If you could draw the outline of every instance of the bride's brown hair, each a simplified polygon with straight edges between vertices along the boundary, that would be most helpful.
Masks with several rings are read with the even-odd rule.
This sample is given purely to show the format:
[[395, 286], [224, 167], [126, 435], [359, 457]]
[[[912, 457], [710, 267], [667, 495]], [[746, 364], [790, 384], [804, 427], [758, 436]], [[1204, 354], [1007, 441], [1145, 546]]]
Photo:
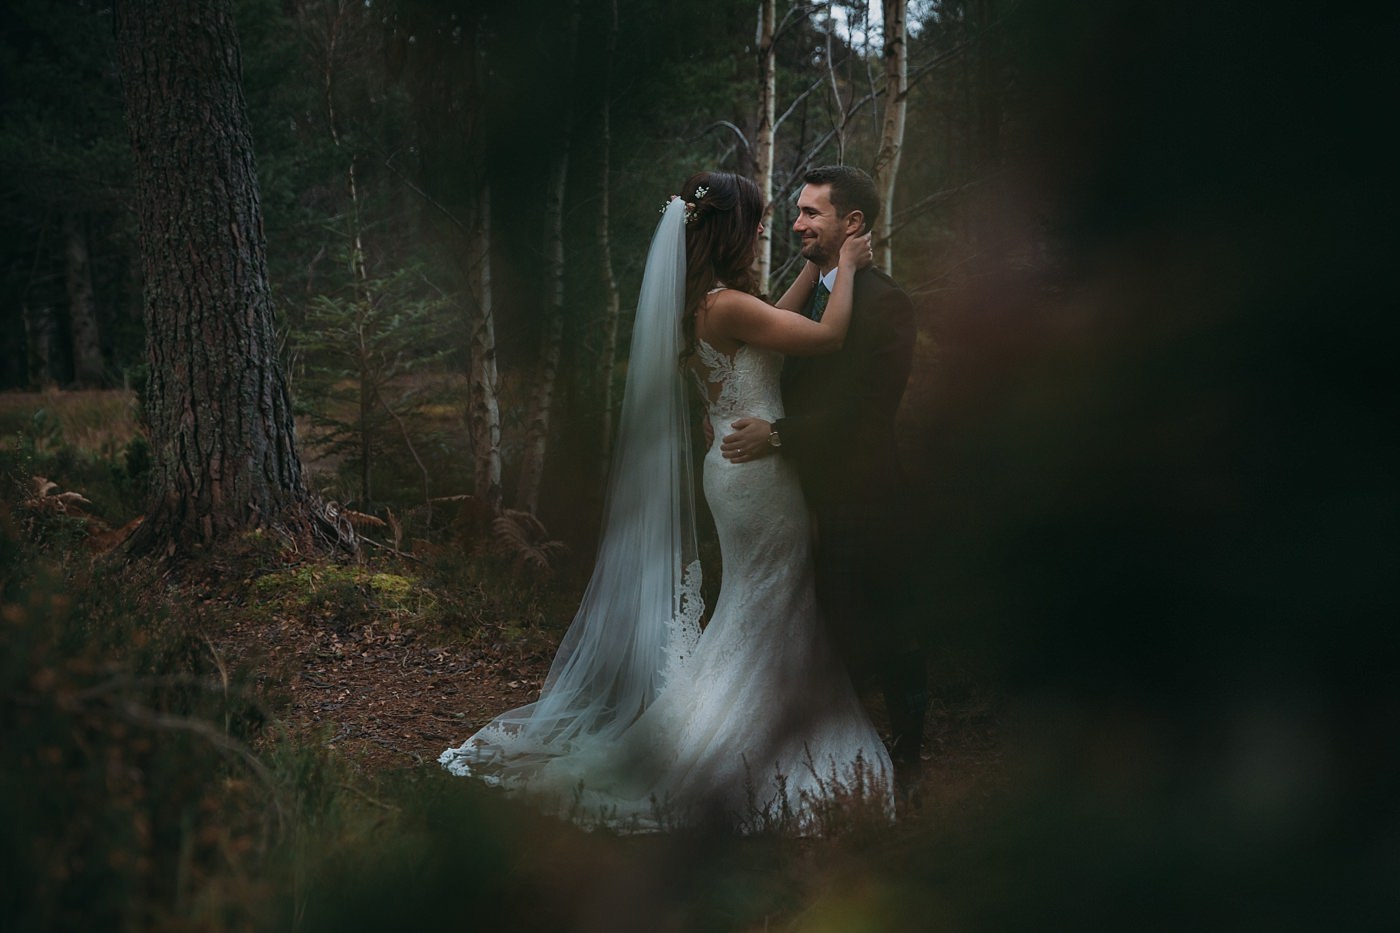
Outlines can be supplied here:
[[682, 185], [679, 197], [694, 207], [686, 224], [686, 285], [682, 325], [685, 341], [682, 359], [693, 354], [695, 346], [695, 316], [709, 290], [720, 284], [752, 294], [756, 292], [756, 278], [753, 268], [756, 243], [764, 205], [757, 185], [745, 176], [722, 172], [701, 172], [692, 176]]

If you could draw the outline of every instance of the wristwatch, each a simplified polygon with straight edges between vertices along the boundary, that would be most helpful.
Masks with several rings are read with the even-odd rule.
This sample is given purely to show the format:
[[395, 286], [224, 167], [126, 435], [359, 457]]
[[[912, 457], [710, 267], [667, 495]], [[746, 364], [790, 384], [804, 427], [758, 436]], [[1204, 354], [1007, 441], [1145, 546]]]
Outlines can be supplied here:
[[775, 429], [770, 432], [768, 439], [770, 445], [775, 448], [778, 448], [782, 446], [782, 441], [779, 432]]

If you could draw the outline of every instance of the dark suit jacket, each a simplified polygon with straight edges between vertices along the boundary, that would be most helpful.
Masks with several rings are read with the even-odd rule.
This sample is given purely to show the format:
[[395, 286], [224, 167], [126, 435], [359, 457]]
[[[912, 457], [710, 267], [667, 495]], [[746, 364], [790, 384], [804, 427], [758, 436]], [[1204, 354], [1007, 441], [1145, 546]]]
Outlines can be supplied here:
[[864, 525], [874, 534], [898, 519], [898, 511], [907, 506], [894, 430], [895, 418], [910, 372], [916, 329], [912, 304], [907, 294], [886, 274], [868, 267], [856, 273], [852, 319], [842, 350], [823, 356], [786, 358], [782, 376], [782, 390], [786, 416], [774, 425], [782, 440], [781, 453], [795, 462], [809, 504], [817, 514], [819, 525]]

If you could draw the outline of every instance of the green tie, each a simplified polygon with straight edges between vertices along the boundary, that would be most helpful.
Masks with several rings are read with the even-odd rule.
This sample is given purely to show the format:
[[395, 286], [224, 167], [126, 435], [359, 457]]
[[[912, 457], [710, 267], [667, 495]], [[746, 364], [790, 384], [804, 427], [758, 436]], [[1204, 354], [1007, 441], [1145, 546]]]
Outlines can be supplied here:
[[810, 315], [811, 319], [815, 321], [820, 322], [830, 297], [830, 291], [823, 281], [818, 281]]

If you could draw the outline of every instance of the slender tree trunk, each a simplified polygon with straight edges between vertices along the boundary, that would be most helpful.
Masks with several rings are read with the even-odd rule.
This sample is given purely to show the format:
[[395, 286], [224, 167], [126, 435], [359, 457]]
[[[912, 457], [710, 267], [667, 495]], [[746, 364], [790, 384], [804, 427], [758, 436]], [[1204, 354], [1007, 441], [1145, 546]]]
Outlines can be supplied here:
[[477, 206], [477, 217], [468, 247], [469, 277], [474, 304], [469, 322], [471, 367], [468, 406], [468, 418], [475, 459], [475, 494], [493, 513], [500, 512], [502, 498], [500, 440], [500, 415], [497, 393], [496, 345], [492, 302], [490, 257], [491, 229], [490, 187], [482, 185]]
[[755, 137], [755, 156], [758, 186], [765, 206], [764, 227], [758, 242], [757, 269], [757, 284], [760, 292], [768, 292], [772, 258], [772, 234], [771, 230], [774, 157], [776, 78], [775, 31], [776, 23], [776, 0], [761, 0], [759, 26], [759, 84], [758, 125]]
[[330, 19], [324, 24], [324, 59], [321, 63], [321, 88], [329, 135], [333, 146], [344, 158], [345, 193], [348, 200], [346, 239], [349, 249], [349, 262], [356, 304], [357, 371], [359, 408], [356, 429], [359, 445], [361, 481], [359, 509], [368, 511], [372, 506], [373, 445], [371, 434], [372, 418], [377, 386], [365, 337], [365, 316], [371, 300], [361, 222], [361, 207], [355, 155], [344, 147], [339, 128], [339, 118], [335, 102], [335, 84], [338, 51], [351, 27], [348, 17], [352, 14], [346, 0], [337, 0], [334, 6], [326, 9]]
[[[515, 506], [522, 511], [536, 513], [543, 476], [563, 342], [565, 290], [564, 206], [569, 162], [571, 107], [566, 103], [557, 138], [559, 147], [552, 160], [545, 216], [547, 235], [546, 255], [550, 282], [550, 301], [542, 328], [540, 353], [527, 429]], [[571, 0], [565, 74], [572, 80], [575, 60], [579, 17], [578, 0]]]
[[87, 230], [82, 217], [70, 211], [64, 215], [64, 229], [66, 266], [65, 271], [73, 354], [74, 382], [81, 387], [93, 387], [103, 384], [104, 368], [91, 274]]
[[26, 304], [23, 309], [23, 318], [26, 337], [28, 385], [35, 389], [45, 389], [55, 384], [52, 369], [52, 346], [54, 326], [52, 309], [45, 305], [31, 306]]
[[145, 290], [144, 312], [150, 373], [146, 402], [153, 449], [153, 497], [145, 522], [130, 542], [131, 552], [178, 557], [227, 539], [244, 530], [290, 520], [309, 533], [310, 499], [296, 450], [291, 405], [285, 374], [278, 358], [257, 179], [240, 73], [241, 61], [229, 0], [124, 0], [115, 5], [115, 28], [128, 130], [133, 149]]
[[907, 24], [907, 0], [882, 0], [884, 39], [883, 53], [885, 68], [885, 107], [880, 146], [875, 160], [874, 180], [881, 199], [881, 211], [875, 238], [877, 265], [888, 274], [892, 271], [892, 229], [894, 192], [902, 153], [908, 99], [906, 30]]
[[597, 230], [601, 276], [604, 289], [603, 337], [599, 363], [601, 379], [600, 476], [607, 476], [611, 456], [614, 416], [614, 391], [618, 325], [620, 317], [620, 296], [612, 260], [610, 234], [611, 97], [613, 61], [615, 57], [618, 28], [617, 0], [610, 0], [611, 16], [607, 41], [603, 98], [600, 116], [601, 155]]
[[828, 21], [826, 37], [826, 68], [832, 96], [832, 118], [836, 148], [836, 162], [844, 165], [845, 155], [845, 128], [848, 117], [842, 96], [834, 62], [835, 44], [835, 18], [830, 15], [830, 5], [828, 5]]
[[540, 353], [526, 432], [515, 508], [532, 513], [537, 512], [556, 386], [562, 350], [564, 317], [564, 265], [563, 208], [567, 176], [568, 152], [564, 151], [556, 155], [551, 166], [551, 176], [546, 208], [547, 243], [546, 254], [550, 284], [550, 301], [542, 327]]
[[367, 512], [372, 506], [372, 446], [370, 426], [375, 397], [375, 381], [371, 377], [371, 353], [366, 341], [365, 306], [357, 303], [355, 311], [356, 355], [359, 379], [358, 404], [359, 409], [357, 426], [360, 451], [361, 485], [361, 496], [357, 509]]

